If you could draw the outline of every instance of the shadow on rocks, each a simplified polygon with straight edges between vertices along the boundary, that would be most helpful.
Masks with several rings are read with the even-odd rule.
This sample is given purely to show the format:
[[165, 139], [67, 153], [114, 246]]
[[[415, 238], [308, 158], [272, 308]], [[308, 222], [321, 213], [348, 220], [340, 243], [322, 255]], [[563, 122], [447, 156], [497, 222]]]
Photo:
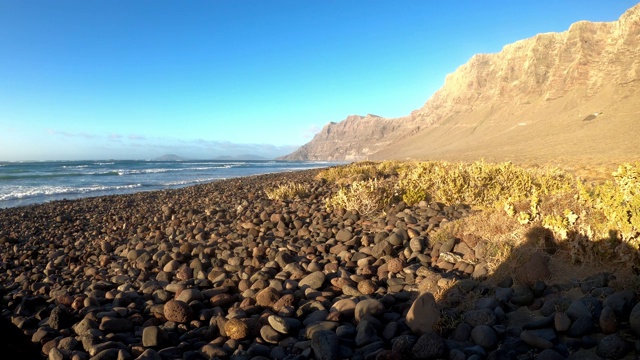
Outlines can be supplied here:
[[22, 360], [41, 359], [40, 350], [37, 344], [32, 343], [30, 338], [28, 337], [10, 321], [2, 316], [0, 316], [0, 354], [3, 359], [18, 359]]
[[[553, 278], [567, 278], [567, 274], [553, 273], [579, 268], [570, 260], [584, 259], [590, 262], [620, 259], [630, 264], [638, 264], [638, 250], [617, 239], [613, 230], [609, 239], [591, 241], [574, 233], [567, 237], [572, 240], [559, 243], [548, 229], [534, 226], [527, 234], [523, 245], [511, 251], [511, 255], [493, 272], [494, 276], [475, 279], [455, 271], [444, 271], [438, 283], [453, 284], [445, 291], [421, 292], [406, 314], [406, 323], [412, 332], [392, 340], [392, 350], [380, 355], [379, 359], [409, 357], [417, 359], [447, 358], [452, 359], [621, 359], [640, 349], [640, 306], [636, 292], [624, 285], [612, 286], [617, 276], [604, 272], [551, 284]], [[632, 266], [625, 266], [631, 271]]]

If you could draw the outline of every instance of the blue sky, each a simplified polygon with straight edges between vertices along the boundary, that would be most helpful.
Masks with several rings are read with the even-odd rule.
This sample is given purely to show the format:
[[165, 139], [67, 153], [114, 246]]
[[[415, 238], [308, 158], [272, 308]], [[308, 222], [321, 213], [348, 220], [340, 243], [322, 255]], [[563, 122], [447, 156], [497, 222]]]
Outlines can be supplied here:
[[452, 1], [302, 0], [280, 1], [251, 0], [129, 1], [55, 1], [3, 0], [0, 6], [0, 160], [119, 159], [145, 159], [171, 153], [191, 158], [207, 159], [222, 155], [255, 154], [272, 157], [286, 154], [312, 139], [313, 134], [330, 121], [340, 121], [348, 115], [371, 113], [387, 117], [400, 117], [418, 108], [443, 84], [445, 76], [467, 61], [475, 53], [496, 53], [506, 44], [543, 32], [564, 31], [576, 20], [613, 21], [637, 2], [620, 0], [544, 1]]

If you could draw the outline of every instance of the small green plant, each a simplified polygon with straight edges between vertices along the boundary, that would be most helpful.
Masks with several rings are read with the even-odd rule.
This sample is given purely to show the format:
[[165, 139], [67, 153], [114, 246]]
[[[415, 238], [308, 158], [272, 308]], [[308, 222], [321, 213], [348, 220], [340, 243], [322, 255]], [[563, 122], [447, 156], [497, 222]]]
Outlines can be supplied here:
[[265, 193], [270, 200], [286, 200], [295, 198], [297, 196], [301, 198], [307, 196], [308, 190], [306, 186], [302, 184], [292, 182], [288, 182], [271, 188], [265, 189]]

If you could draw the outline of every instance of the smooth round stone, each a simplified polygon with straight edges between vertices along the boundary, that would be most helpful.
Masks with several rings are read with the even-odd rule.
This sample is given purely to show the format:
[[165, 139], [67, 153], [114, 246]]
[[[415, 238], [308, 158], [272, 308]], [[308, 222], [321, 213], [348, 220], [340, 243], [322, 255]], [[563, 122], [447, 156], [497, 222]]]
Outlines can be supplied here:
[[535, 357], [535, 360], [564, 360], [565, 358], [559, 353], [551, 349], [546, 349], [541, 352]]
[[498, 339], [496, 334], [494, 330], [490, 327], [486, 325], [480, 325], [473, 328], [471, 332], [471, 338], [474, 343], [484, 348], [489, 349], [494, 347], [498, 344]]
[[325, 280], [325, 274], [320, 271], [316, 271], [306, 276], [299, 282], [298, 286], [302, 289], [307, 287], [316, 290], [321, 288]]
[[613, 334], [607, 336], [600, 340], [596, 350], [597, 355], [604, 358], [611, 359], [621, 359], [625, 357], [631, 350], [632, 346], [628, 343], [618, 334]]
[[281, 339], [281, 334], [274, 330], [274, 328], [269, 325], [265, 325], [261, 327], [260, 332], [262, 339], [268, 343], [273, 344], [278, 344], [278, 343]]
[[554, 326], [557, 332], [564, 332], [568, 331], [571, 325], [571, 320], [568, 315], [562, 312], [559, 312], [554, 315]]
[[355, 308], [355, 317], [358, 322], [361, 319], [366, 316], [371, 316], [375, 317], [383, 314], [385, 310], [384, 304], [378, 300], [374, 299], [366, 299], [358, 302]]
[[[631, 329], [637, 336], [640, 336], [640, 302], [633, 307], [633, 308], [630, 314], [629, 320], [629, 324]], [[603, 311], [604, 313], [604, 308]]]
[[[615, 313], [609, 306], [603, 308], [599, 319], [599, 323], [601, 331], [605, 334], [612, 334], [618, 331], [618, 324], [617, 319]], [[635, 331], [633, 328], [633, 324], [631, 324], [631, 317], [630, 322], [631, 329]]]
[[425, 292], [418, 297], [413, 303], [406, 316], [406, 323], [413, 332], [417, 334], [424, 334], [433, 332], [433, 327], [440, 318], [440, 312], [437, 306], [434, 296], [430, 292]]
[[339, 349], [339, 342], [338, 337], [333, 331], [327, 330], [321, 330], [313, 333], [311, 340], [311, 346], [316, 359], [321, 360], [331, 360], [338, 359]]
[[570, 319], [574, 321], [579, 318], [584, 317], [590, 317], [592, 316], [591, 312], [584, 303], [578, 300], [575, 300], [566, 311], [566, 315], [568, 315]]
[[193, 301], [200, 301], [204, 299], [204, 297], [201, 292], [197, 289], [186, 289], [181, 292], [180, 293], [176, 299], [184, 302], [188, 304]]
[[593, 320], [591, 316], [587, 317], [581, 317], [575, 320], [571, 325], [568, 331], [567, 330], [567, 335], [571, 337], [577, 338], [587, 334], [593, 330]]
[[524, 330], [520, 336], [521, 340], [531, 346], [542, 349], [550, 349], [554, 346], [552, 342], [539, 336], [533, 331]]
[[271, 327], [276, 331], [282, 334], [287, 334], [290, 332], [290, 328], [285, 319], [279, 316], [275, 315], [271, 315], [268, 317], [268, 321]]

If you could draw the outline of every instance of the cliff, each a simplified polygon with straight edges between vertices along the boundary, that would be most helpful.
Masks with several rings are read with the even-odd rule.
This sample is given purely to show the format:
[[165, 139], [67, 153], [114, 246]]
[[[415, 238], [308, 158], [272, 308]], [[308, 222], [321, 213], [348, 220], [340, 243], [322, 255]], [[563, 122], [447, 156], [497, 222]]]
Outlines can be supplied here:
[[445, 84], [421, 108], [402, 118], [392, 119], [352, 116], [339, 123], [329, 123], [311, 142], [285, 158], [319, 160], [402, 159], [410, 158], [431, 159], [475, 159], [481, 157], [496, 161], [521, 159], [544, 160], [554, 156], [573, 157], [628, 157], [640, 154], [640, 145], [630, 135], [640, 133], [640, 3], [613, 22], [577, 22], [563, 33], [545, 33], [507, 45], [497, 54], [477, 54], [445, 79]]

